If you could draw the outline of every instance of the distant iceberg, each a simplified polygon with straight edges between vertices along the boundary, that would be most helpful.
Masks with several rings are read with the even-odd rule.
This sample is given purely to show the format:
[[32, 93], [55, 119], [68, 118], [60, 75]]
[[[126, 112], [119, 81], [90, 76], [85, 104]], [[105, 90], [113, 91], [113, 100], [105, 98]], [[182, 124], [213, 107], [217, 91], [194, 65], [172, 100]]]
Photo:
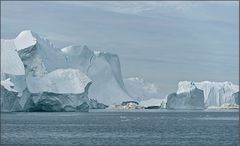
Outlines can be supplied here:
[[160, 108], [164, 108], [162, 109], [166, 108], [166, 101], [168, 100], [164, 99], [151, 98], [151, 99], [144, 100], [139, 103], [139, 105], [148, 108], [146, 107], [157, 106]]
[[[239, 86], [234, 84], [230, 82], [215, 82], [205, 81], [201, 82], [185, 81], [180, 81], [178, 85], [178, 89], [176, 93], [175, 93], [168, 95], [167, 102], [167, 108], [184, 108], [186, 107], [182, 105], [189, 105], [185, 108], [190, 108], [189, 102], [191, 103], [191, 107], [194, 108], [198, 109], [201, 108], [199, 107], [204, 108], [220, 107], [218, 108], [229, 106], [227, 107], [231, 107], [230, 105], [240, 104], [239, 103]], [[186, 98], [192, 97], [193, 94], [196, 99], [195, 100], [190, 102], [191, 101], [186, 102]], [[198, 91], [199, 93], [195, 94], [196, 91], [199, 90], [203, 91], [203, 97], [201, 93], [200, 95], [200, 91]], [[201, 105], [203, 101], [204, 105]], [[232, 106], [235, 107], [237, 106]]]
[[151, 99], [159, 99], [161, 98], [160, 94], [160, 90], [159, 89], [155, 84], [147, 82], [143, 79], [138, 77], [131, 77], [129, 78], [125, 78], [124, 80], [124, 84], [129, 94], [134, 100], [139, 102]]

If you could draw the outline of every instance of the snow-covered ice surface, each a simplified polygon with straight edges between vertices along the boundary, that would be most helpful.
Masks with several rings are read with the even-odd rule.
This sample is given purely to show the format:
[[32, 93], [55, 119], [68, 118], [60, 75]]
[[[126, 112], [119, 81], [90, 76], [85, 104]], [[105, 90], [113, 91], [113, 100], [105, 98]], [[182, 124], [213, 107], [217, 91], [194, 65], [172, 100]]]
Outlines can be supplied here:
[[36, 34], [34, 38], [33, 32], [29, 30], [24, 30], [26, 31], [22, 31], [16, 38], [16, 39], [13, 40], [16, 47], [17, 51], [19, 51], [26, 48], [33, 47], [35, 44], [36, 46], [37, 40], [35, 37], [36, 37]]

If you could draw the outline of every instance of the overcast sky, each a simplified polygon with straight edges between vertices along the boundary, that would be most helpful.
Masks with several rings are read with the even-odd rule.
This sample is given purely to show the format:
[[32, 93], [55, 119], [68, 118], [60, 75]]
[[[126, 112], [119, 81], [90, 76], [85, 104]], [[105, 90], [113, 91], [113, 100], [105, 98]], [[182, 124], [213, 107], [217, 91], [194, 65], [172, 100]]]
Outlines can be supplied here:
[[183, 2], [179, 1], [156, 1], [148, 2], [144, 1], [120, 2], [92, 2], [13, 2], [1, 2], [1, 38], [15, 38], [17, 34], [23, 30], [30, 29], [51, 40], [58, 48], [70, 45], [86, 45], [91, 49], [105, 51], [118, 54], [120, 58], [123, 77], [133, 77], [137, 76], [143, 78], [147, 81], [154, 83], [159, 87], [163, 94], [174, 92], [177, 88], [177, 83], [182, 80], [203, 81], [203, 80], [218, 81], [230, 81], [238, 85], [238, 47], [239, 17], [238, 12], [239, 6], [237, 2], [199, 2], [187, 1]]

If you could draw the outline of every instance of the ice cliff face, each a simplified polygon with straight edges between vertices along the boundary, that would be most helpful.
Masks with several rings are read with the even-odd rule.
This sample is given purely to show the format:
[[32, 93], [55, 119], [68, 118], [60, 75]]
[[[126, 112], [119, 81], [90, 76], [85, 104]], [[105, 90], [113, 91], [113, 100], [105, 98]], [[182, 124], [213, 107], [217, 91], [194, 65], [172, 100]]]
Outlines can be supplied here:
[[89, 88], [92, 82], [90, 78], [85, 74], [85, 70], [81, 71], [84, 67], [75, 68], [69, 67], [69, 63], [64, 53], [60, 50], [56, 48], [46, 39], [40, 37], [35, 33], [31, 31], [23, 31], [18, 35], [16, 39], [6, 40], [1, 39], [1, 95], [2, 101], [1, 103], [2, 111], [86, 111], [92, 107], [97, 108], [98, 102], [89, 99], [88, 94]]
[[79, 94], [84, 93], [86, 89], [85, 88], [89, 86], [91, 84], [91, 80], [83, 73], [79, 70], [75, 69], [58, 69], [49, 73], [48, 73], [41, 77], [33, 77], [31, 76], [26, 78], [28, 89], [31, 93], [38, 93], [47, 92], [61, 94]]
[[167, 108], [172, 109], [193, 109], [212, 108], [216, 108], [237, 107], [237, 104], [239, 104], [239, 86], [235, 85], [230, 82], [215, 82], [205, 81], [201, 82], [185, 81], [180, 81], [178, 85], [178, 89], [176, 93], [173, 93], [167, 96]]
[[198, 82], [185, 81], [181, 81], [178, 85], [178, 89], [177, 93], [188, 92], [192, 88], [191, 84], [195, 84], [195, 86], [199, 89], [203, 90], [204, 94], [204, 102], [206, 107], [213, 106], [220, 106], [225, 103], [229, 103], [233, 104], [236, 103], [234, 98], [233, 94], [239, 91], [239, 86], [237, 85], [235, 85], [230, 82], [212, 82], [208, 81]]
[[169, 109], [203, 109], [205, 108], [204, 103], [204, 94], [203, 90], [198, 89], [194, 83], [191, 83], [188, 90], [184, 92], [181, 92], [173, 93], [167, 96], [167, 101], [166, 108]]
[[92, 85], [89, 89], [89, 97], [98, 101], [105, 104], [110, 105], [118, 103], [122, 103], [120, 102], [125, 101], [131, 100], [131, 98], [126, 90], [122, 79], [120, 62], [118, 57], [117, 55], [103, 52], [92, 51], [85, 46], [81, 47], [82, 46], [70, 46], [65, 48], [61, 49], [66, 59], [67, 65], [68, 67], [73, 68], [79, 69], [85, 73], [92, 81]]
[[240, 103], [240, 92], [239, 91], [233, 94], [232, 95], [235, 100], [235, 103], [239, 105]]
[[1, 77], [3, 72], [4, 73], [15, 75], [24, 75], [25, 73], [23, 62], [21, 60], [18, 54], [17, 49], [14, 43], [14, 40], [2, 40], [1, 38]]
[[[44, 75], [45, 74], [53, 71], [60, 68], [66, 69], [67, 67], [64, 55], [62, 54], [60, 50], [54, 47], [47, 39], [39, 37], [36, 33], [29, 31], [24, 31], [20, 33], [16, 39], [23, 43], [25, 47], [18, 50], [18, 53], [20, 57], [23, 62], [25, 68], [25, 72], [26, 76], [30, 76], [39, 77]], [[27, 40], [35, 40], [35, 44], [32, 46], [33, 43], [27, 46], [26, 44]]]

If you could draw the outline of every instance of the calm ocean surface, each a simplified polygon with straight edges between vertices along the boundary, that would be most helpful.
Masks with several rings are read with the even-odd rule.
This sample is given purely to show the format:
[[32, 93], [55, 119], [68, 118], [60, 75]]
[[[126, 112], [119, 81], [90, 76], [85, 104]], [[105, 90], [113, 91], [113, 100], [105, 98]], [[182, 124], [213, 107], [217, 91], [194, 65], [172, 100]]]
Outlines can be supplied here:
[[119, 144], [123, 145], [132, 144], [144, 145], [159, 144], [235, 144], [239, 143], [239, 114], [238, 110], [219, 110], [191, 111], [144, 110], [132, 110], [128, 111], [124, 110], [109, 110], [93, 110], [87, 113], [68, 112], [60, 113], [1, 113], [1, 143], [4, 144], [84, 144], [88, 145]]

